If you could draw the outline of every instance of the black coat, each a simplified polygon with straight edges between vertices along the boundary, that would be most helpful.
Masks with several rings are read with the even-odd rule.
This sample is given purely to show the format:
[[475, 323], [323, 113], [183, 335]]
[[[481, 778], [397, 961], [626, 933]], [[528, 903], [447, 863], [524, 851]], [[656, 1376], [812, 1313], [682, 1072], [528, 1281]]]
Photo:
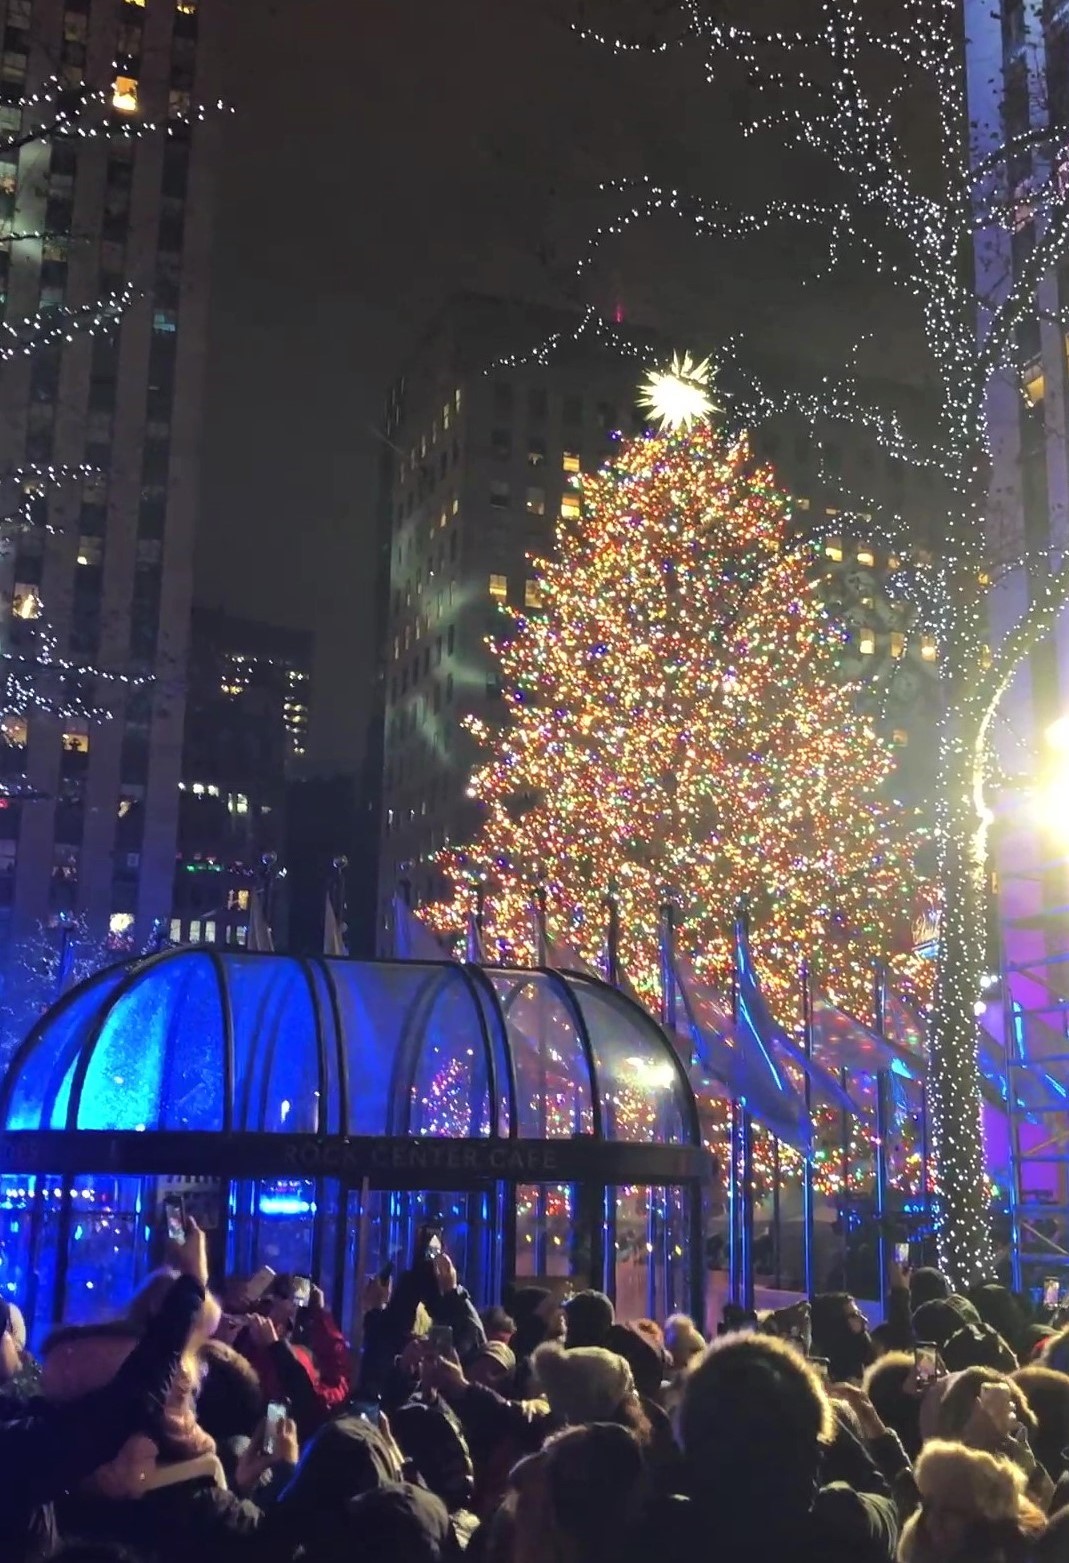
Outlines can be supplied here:
[[111, 1383], [70, 1402], [59, 1405], [38, 1399], [26, 1401], [0, 1399], [0, 1558], [9, 1563], [42, 1555], [55, 1538], [54, 1503], [99, 1467], [113, 1460], [131, 1436], [154, 1429], [196, 1316], [204, 1300], [204, 1289], [190, 1277], [180, 1277], [173, 1285], [158, 1313]]

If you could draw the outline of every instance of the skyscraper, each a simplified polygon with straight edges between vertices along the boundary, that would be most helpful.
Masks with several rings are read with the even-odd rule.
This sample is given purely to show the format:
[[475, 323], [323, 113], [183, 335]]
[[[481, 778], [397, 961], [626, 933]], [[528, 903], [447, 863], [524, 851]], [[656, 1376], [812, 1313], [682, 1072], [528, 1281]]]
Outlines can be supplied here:
[[0, 644], [7, 654], [37, 655], [37, 617], [46, 618], [59, 656], [77, 668], [104, 670], [131, 684], [101, 683], [86, 672], [71, 676], [58, 704], [68, 712], [72, 684], [89, 708], [108, 707], [115, 719], [100, 721], [34, 710], [7, 713], [0, 748], [4, 779], [32, 796], [0, 798], [0, 916], [15, 936], [63, 910], [83, 913], [93, 934], [145, 936], [154, 920], [169, 914], [174, 868], [195, 521], [198, 501], [201, 385], [204, 371], [216, 120], [198, 118], [197, 105], [216, 99], [218, 7], [193, 0], [8, 0], [0, 59], [0, 146], [21, 139], [32, 117], [21, 105], [57, 73], [69, 94], [104, 92], [103, 107], [89, 97], [73, 118], [97, 134], [55, 133], [0, 155], [0, 282], [7, 325], [42, 312], [87, 309], [100, 299], [124, 300], [117, 322], [101, 330], [75, 330], [0, 369], [0, 474], [26, 467], [84, 469], [54, 482], [34, 471], [21, 484], [35, 523], [15, 537], [0, 561]]
[[389, 597], [383, 662], [384, 746], [382, 844], [380, 875], [382, 933], [396, 882], [406, 878], [420, 900], [434, 894], [438, 881], [426, 859], [447, 840], [462, 841], [475, 823], [465, 789], [475, 750], [460, 720], [469, 713], [498, 722], [505, 712], [486, 640], [507, 628], [499, 604], [538, 610], [537, 583], [527, 556], [550, 549], [556, 518], [579, 500], [568, 478], [607, 456], [613, 431], [641, 426], [634, 405], [637, 364], [586, 345], [562, 343], [549, 363], [523, 357], [555, 333], [574, 335], [576, 319], [495, 298], [465, 296], [453, 302], [434, 320], [388, 402], [385, 432], [395, 459], [391, 476]]

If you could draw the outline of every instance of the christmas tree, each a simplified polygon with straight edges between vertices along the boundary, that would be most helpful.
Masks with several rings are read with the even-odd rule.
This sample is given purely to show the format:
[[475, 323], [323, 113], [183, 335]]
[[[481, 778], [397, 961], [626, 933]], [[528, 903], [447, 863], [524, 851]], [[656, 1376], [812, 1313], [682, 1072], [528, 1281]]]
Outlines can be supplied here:
[[729, 930], [736, 905], [747, 901], [755, 960], [787, 1023], [795, 1018], [799, 960], [808, 958], [833, 996], [863, 1014], [869, 1010], [872, 960], [908, 947], [916, 829], [881, 793], [892, 767], [892, 752], [862, 716], [836, 669], [842, 635], [828, 619], [811, 584], [811, 560], [791, 528], [790, 503], [767, 466], [756, 463], [747, 437], [721, 431], [708, 389], [708, 366], [687, 360], [647, 380], [646, 403], [661, 431], [624, 441], [603, 471], [578, 478], [580, 514], [560, 518], [553, 557], [537, 561], [542, 606], [536, 611], [504, 610], [513, 621], [494, 646], [511, 715], [501, 732], [472, 722], [489, 755], [469, 785], [485, 814], [477, 840], [440, 860], [457, 893], [431, 915], [440, 927], [457, 926], [474, 877], [480, 878], [487, 936], [498, 959], [529, 960], [533, 954], [530, 908], [535, 884], [543, 886], [551, 923], [594, 961], [602, 954], [605, 894], [612, 885], [619, 900], [622, 962], [651, 1002], [658, 996], [658, 910], [670, 891], [682, 907], [681, 943], [704, 976], [725, 981], [730, 971]]

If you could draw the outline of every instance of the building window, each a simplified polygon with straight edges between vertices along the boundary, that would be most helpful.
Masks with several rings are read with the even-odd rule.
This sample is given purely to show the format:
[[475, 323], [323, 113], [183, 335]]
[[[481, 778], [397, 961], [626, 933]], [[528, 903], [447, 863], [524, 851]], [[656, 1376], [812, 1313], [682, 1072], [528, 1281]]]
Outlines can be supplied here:
[[495, 413], [499, 416], [511, 418], [513, 411], [513, 388], [510, 383], [498, 381], [493, 386], [493, 401]]
[[182, 941], [182, 924], [180, 919], [172, 918], [170, 922], [169, 937], [172, 944], [180, 944]]
[[88, 754], [90, 746], [88, 723], [85, 719], [75, 718], [69, 718], [62, 736], [62, 745], [64, 752]]
[[77, 556], [77, 566], [100, 566], [103, 556], [103, 541], [100, 537], [86, 536], [79, 537]]
[[533, 421], [544, 421], [547, 415], [548, 405], [547, 391], [543, 388], [537, 387], [530, 389], [528, 393], [528, 410], [529, 418]]
[[920, 648], [920, 654], [922, 659], [928, 661], [936, 661], [938, 657], [938, 650], [937, 643], [934, 636], [926, 635], [921, 637]]
[[15, 583], [12, 601], [12, 612], [14, 617], [24, 620], [32, 620], [41, 616], [42, 604], [38, 586], [28, 583]]
[[581, 459], [579, 454], [574, 452], [564, 451], [562, 459], [562, 467], [564, 472], [571, 475], [578, 474], [581, 470]]
[[575, 493], [567, 493], [562, 496], [560, 514], [562, 520], [575, 519], [579, 518], [581, 514], [581, 501], [579, 495]]
[[113, 87], [112, 98], [112, 107], [120, 113], [129, 114], [137, 113], [138, 107], [138, 83], [135, 77], [119, 75], [116, 79]]
[[542, 437], [531, 437], [528, 442], [527, 462], [530, 467], [538, 467], [544, 464], [546, 459], [546, 440]]
[[834, 563], [842, 562], [843, 558], [843, 547], [841, 538], [835, 537], [830, 537], [825, 540], [824, 549], [825, 556]]
[[900, 658], [904, 655], [905, 647], [905, 635], [901, 632], [896, 631], [891, 633], [890, 638], [890, 650], [892, 657]]
[[540, 609], [543, 605], [543, 600], [540, 582], [535, 579], [528, 579], [525, 584], [525, 607], [532, 609]]
[[875, 566], [875, 558], [873, 550], [867, 546], [858, 547], [857, 556], [857, 562], [863, 566], [871, 568]]
[[494, 456], [499, 459], [506, 459], [511, 456], [512, 446], [511, 430], [498, 428], [491, 431], [491, 449]]
[[875, 633], [873, 629], [869, 628], [864, 628], [860, 631], [859, 644], [859, 650], [862, 655], [872, 655], [875, 651]]
[[489, 595], [499, 601], [503, 602], [507, 599], [508, 587], [507, 577], [502, 574], [492, 573], [489, 578]]
[[490, 488], [490, 505], [496, 509], [507, 509], [510, 501], [510, 491], [508, 483], [499, 480], [491, 483]]
[[545, 515], [545, 491], [542, 487], [528, 486], [526, 492], [526, 499], [525, 506], [527, 513], [540, 516]]
[[446, 643], [447, 649], [447, 653], [451, 655], [454, 651], [455, 641], [455, 625], [449, 625], [447, 632]]
[[572, 427], [579, 427], [582, 422], [582, 400], [580, 396], [564, 397], [562, 412], [562, 420], [565, 426]]

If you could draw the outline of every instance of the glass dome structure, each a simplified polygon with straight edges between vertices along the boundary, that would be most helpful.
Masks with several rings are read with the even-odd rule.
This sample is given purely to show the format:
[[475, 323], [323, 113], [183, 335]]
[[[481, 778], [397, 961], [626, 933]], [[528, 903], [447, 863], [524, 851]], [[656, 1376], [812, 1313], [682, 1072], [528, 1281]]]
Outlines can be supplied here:
[[480, 1303], [498, 1299], [502, 1284], [516, 1277], [603, 1287], [639, 1314], [701, 1307], [701, 1199], [711, 1171], [687, 1074], [662, 1029], [623, 993], [579, 973], [413, 961], [369, 962], [234, 952], [203, 947], [170, 951], [100, 970], [45, 1013], [20, 1047], [0, 1091], [0, 1291], [23, 1305], [36, 1336], [56, 1322], [95, 1318], [156, 1260], [161, 1199], [177, 1191], [212, 1234], [216, 1272], [250, 1273], [261, 1264], [317, 1276], [341, 1318], [349, 1323], [366, 1273], [407, 1263], [419, 1226], [436, 1221], [466, 1283]]

